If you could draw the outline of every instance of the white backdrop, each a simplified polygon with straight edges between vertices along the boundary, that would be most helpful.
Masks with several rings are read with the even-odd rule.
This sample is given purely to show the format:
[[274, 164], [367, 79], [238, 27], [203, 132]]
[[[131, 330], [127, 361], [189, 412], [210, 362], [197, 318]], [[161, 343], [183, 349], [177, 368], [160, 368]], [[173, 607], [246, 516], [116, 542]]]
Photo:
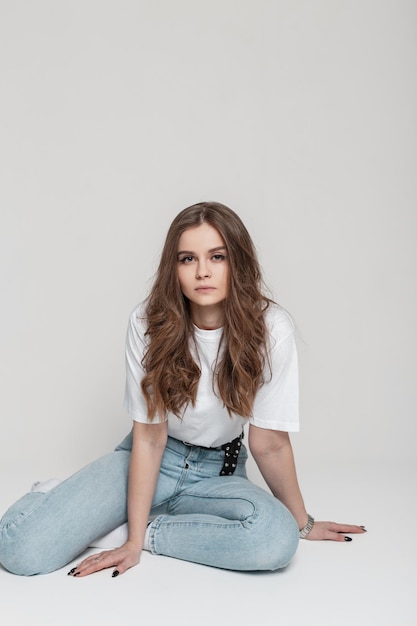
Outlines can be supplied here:
[[254, 237], [272, 294], [293, 316], [297, 326], [301, 376], [301, 433], [292, 437], [298, 460], [306, 469], [314, 462], [402, 461], [415, 456], [416, 356], [416, 99], [417, 5], [409, 0], [70, 0], [0, 0], [1, 127], [0, 320], [0, 456], [3, 467], [26, 466], [35, 479], [62, 476], [112, 448], [131, 427], [123, 408], [125, 330], [130, 311], [147, 293], [168, 225], [179, 209], [204, 199], [224, 202], [240, 214]]

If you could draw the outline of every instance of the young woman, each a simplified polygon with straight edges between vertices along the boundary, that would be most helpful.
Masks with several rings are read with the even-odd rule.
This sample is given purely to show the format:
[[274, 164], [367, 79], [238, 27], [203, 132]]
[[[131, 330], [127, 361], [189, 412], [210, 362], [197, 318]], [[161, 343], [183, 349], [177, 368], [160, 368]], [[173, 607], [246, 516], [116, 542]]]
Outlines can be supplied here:
[[[184, 209], [174, 220], [167, 235], [154, 285], [147, 300], [131, 314], [127, 335], [126, 354], [127, 375], [125, 405], [133, 421], [133, 430], [115, 450], [54, 487], [39, 485], [10, 508], [1, 521], [0, 562], [10, 572], [25, 575], [51, 572], [71, 562], [89, 546], [110, 545], [116, 528], [121, 531], [116, 547], [84, 559], [68, 574], [81, 577], [109, 567], [114, 577], [139, 563], [142, 550], [231, 570], [274, 570], [286, 566], [295, 553], [299, 539], [350, 541], [346, 533], [365, 533], [364, 527], [315, 521], [306, 511], [298, 483], [288, 432], [298, 430], [297, 360], [293, 324], [287, 313], [263, 294], [261, 273], [252, 241], [240, 218], [224, 205], [207, 201]], [[251, 484], [246, 475], [247, 451], [242, 441], [246, 423], [249, 448], [271, 492]], [[126, 528], [126, 540], [119, 540]]]

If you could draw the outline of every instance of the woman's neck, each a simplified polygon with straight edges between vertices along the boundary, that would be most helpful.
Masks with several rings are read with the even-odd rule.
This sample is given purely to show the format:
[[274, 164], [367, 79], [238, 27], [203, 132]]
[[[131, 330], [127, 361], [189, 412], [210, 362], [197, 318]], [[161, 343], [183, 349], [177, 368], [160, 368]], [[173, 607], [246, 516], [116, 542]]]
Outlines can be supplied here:
[[200, 307], [191, 306], [191, 318], [193, 323], [199, 328], [203, 330], [215, 330], [222, 327], [224, 323], [224, 318], [223, 307], [220, 308], [216, 306]]

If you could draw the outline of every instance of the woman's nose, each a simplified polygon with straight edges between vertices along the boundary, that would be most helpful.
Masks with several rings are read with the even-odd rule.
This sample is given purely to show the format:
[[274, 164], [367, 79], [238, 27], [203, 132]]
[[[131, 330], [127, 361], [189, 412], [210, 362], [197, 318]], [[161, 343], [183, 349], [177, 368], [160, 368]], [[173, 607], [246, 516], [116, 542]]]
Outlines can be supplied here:
[[196, 278], [206, 278], [211, 276], [210, 272], [206, 263], [203, 263], [199, 262], [196, 267]]

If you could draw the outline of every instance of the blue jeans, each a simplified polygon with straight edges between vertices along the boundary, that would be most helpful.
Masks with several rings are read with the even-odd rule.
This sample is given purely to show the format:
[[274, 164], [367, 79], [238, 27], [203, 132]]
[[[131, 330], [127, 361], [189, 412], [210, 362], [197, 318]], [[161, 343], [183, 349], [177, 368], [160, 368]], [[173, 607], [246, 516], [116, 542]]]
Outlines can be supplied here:
[[[285, 566], [295, 553], [299, 539], [298, 527], [292, 515], [284, 505], [271, 495], [248, 480], [246, 474], [247, 452], [243, 444], [234, 476], [219, 476], [225, 452], [190, 446], [168, 437], [151, 512], [150, 543], [151, 552], [220, 568], [245, 571], [274, 570]], [[44, 574], [61, 568], [73, 560], [98, 538], [126, 522], [128, 469], [132, 438], [130, 433], [115, 450], [90, 464], [45, 494], [30, 492], [17, 501], [5, 514], [0, 523], [0, 563], [10, 572], [21, 575]]]

